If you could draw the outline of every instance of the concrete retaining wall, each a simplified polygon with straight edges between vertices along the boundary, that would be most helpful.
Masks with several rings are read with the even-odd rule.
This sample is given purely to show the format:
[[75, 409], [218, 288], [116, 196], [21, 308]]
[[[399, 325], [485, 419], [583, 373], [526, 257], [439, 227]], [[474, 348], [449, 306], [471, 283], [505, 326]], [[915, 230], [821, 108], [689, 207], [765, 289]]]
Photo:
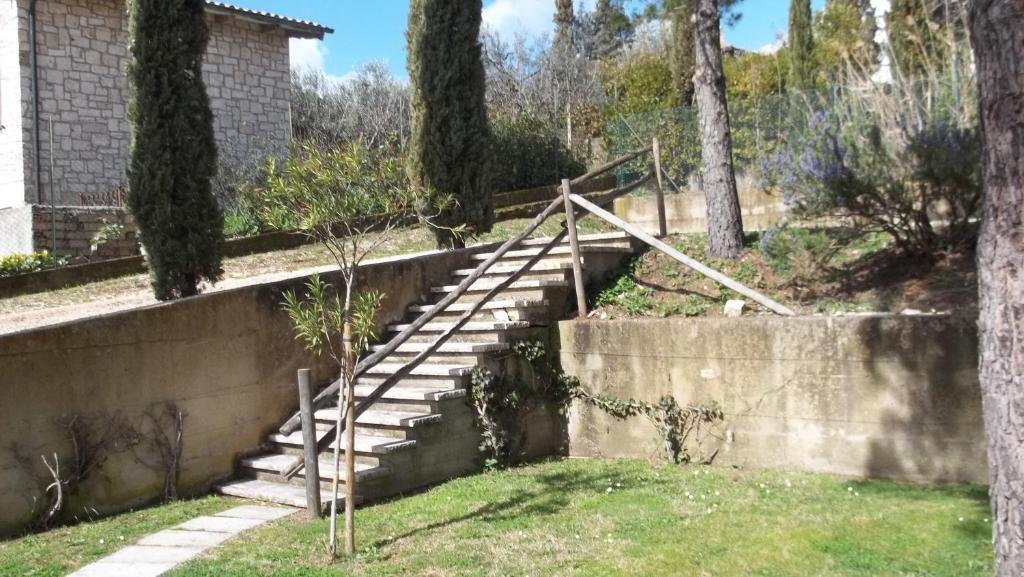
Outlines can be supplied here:
[[[70, 465], [71, 447], [55, 425], [56, 420], [77, 415], [90, 418], [118, 415], [137, 424], [145, 412], [172, 401], [185, 411], [184, 448], [180, 485], [186, 491], [203, 490], [216, 480], [231, 475], [237, 454], [255, 447], [296, 408], [295, 369], [305, 366], [316, 368], [321, 379], [331, 374], [330, 366], [316, 362], [294, 340], [287, 316], [279, 309], [283, 290], [301, 287], [304, 277], [287, 281], [236, 289], [51, 327], [0, 336], [0, 534], [17, 530], [27, 519], [41, 490], [28, 471], [15, 460], [11, 447], [16, 444], [30, 458], [34, 475], [45, 473], [38, 455], [60, 453], [64, 468]], [[376, 288], [387, 295], [379, 322], [395, 321], [409, 303], [427, 298], [429, 287], [448, 278], [450, 269], [471, 266], [469, 256], [478, 249], [395, 259], [362, 268], [362, 290]], [[161, 475], [140, 465], [129, 451], [111, 453], [108, 460], [91, 478], [67, 507], [68, 514], [80, 514], [85, 506], [106, 514], [159, 496]]]
[[[690, 190], [677, 194], [669, 194], [665, 196], [667, 229], [669, 233], [703, 233], [707, 231], [706, 204], [703, 193], [698, 190]], [[738, 191], [740, 201], [744, 230], [749, 231], [767, 229], [778, 223], [786, 211], [780, 195], [770, 195], [754, 186], [742, 186]], [[628, 197], [617, 199], [614, 204], [614, 214], [650, 233], [658, 233], [658, 226], [655, 199], [653, 195], [638, 197]]]
[[[928, 482], [957, 481], [986, 482], [985, 442], [977, 370], [977, 335], [972, 323], [939, 317], [856, 316], [846, 317], [630, 320], [559, 323], [560, 359], [566, 372], [578, 376], [589, 390], [656, 402], [662, 395], [673, 394], [680, 403], [719, 402], [727, 415], [725, 422], [706, 449], [720, 448], [714, 463], [748, 468], [774, 468]], [[620, 422], [585, 406], [574, 406], [570, 418], [570, 454], [577, 456], [661, 457], [657, 434], [643, 418]]]

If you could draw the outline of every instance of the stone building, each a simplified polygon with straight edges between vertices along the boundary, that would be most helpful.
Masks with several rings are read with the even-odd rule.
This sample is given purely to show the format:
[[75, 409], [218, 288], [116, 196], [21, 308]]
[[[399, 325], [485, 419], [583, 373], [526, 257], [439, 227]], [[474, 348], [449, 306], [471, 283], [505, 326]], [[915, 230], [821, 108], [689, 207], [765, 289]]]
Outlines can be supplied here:
[[[104, 222], [125, 222], [126, 216], [115, 207], [122, 203], [129, 154], [130, 128], [125, 114], [127, 99], [128, 24], [126, 0], [0, 0], [0, 249], [0, 255], [50, 247], [55, 232], [60, 253], [81, 254], [88, 249], [89, 239]], [[332, 30], [318, 24], [216, 2], [206, 2], [210, 36], [203, 74], [215, 119], [215, 132], [221, 154], [241, 159], [285, 150], [289, 136], [289, 103], [290, 95], [289, 38], [321, 38]], [[50, 204], [61, 207], [52, 215]]]

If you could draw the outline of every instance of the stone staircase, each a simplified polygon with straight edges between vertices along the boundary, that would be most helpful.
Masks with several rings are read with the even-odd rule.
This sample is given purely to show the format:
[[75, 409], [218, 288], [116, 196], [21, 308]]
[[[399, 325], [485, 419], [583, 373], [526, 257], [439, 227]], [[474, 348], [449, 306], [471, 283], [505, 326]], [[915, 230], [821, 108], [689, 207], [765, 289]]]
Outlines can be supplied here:
[[[568, 242], [557, 247], [480, 310], [470, 322], [355, 421], [356, 492], [360, 500], [370, 500], [406, 492], [477, 470], [479, 437], [466, 396], [469, 374], [475, 366], [492, 364], [496, 355], [508, 350], [516, 339], [546, 335], [546, 324], [564, 317], [572, 292], [572, 268]], [[289, 435], [271, 434], [257, 455], [240, 458], [236, 479], [216, 487], [223, 494], [305, 508], [304, 471], [287, 480], [283, 474], [302, 453], [301, 429]], [[526, 263], [549, 239], [527, 239], [495, 263], [469, 290], [384, 360], [361, 377], [356, 384], [357, 402], [371, 393], [375, 387], [434, 340], [495, 285]], [[582, 258], [588, 281], [610, 273], [634, 252], [635, 246], [624, 232], [580, 236]], [[432, 301], [407, 308], [406, 321], [388, 326], [389, 335], [395, 335], [456, 287], [473, 269], [452, 270], [451, 284], [431, 287]], [[334, 453], [326, 449], [320, 456], [322, 503], [328, 505]], [[331, 430], [337, 415], [336, 406], [316, 411], [319, 440]], [[483, 253], [472, 255], [474, 265], [486, 260], [491, 254]]]

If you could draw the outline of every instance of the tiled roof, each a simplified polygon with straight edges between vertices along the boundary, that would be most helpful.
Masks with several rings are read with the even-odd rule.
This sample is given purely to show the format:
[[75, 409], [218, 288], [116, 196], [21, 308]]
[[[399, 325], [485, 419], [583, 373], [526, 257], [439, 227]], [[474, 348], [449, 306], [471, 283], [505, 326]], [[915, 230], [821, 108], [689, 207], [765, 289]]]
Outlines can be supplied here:
[[225, 14], [257, 22], [279, 26], [287, 31], [291, 36], [305, 38], [318, 38], [322, 39], [325, 34], [334, 33], [333, 29], [311, 21], [296, 19], [267, 12], [249, 9], [222, 2], [207, 0], [207, 12], [215, 14]]

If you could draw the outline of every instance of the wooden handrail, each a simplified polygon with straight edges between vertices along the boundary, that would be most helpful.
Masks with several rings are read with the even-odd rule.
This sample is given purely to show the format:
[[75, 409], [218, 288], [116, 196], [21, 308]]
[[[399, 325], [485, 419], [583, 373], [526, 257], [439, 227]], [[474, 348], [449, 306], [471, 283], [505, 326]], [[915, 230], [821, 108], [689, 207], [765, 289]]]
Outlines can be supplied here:
[[[381, 398], [402, 378], [423, 362], [469, 321], [483, 306], [520, 277], [564, 239], [568, 235], [567, 223], [563, 223], [563, 230], [556, 235], [530, 259], [500, 283], [491, 289], [424, 350], [389, 376], [354, 407], [355, 418], [359, 417], [375, 402]], [[395, 350], [402, 342], [395, 342], [407, 333], [412, 333], [442, 311], [465, 291], [471, 283], [464, 281], [453, 292], [422, 315], [409, 327], [389, 342]], [[541, 213], [516, 237], [508, 241], [500, 247], [506, 249], [519, 243], [564, 204], [564, 199], [557, 199]], [[639, 187], [655, 176], [650, 171], [647, 176], [629, 185], [600, 194], [597, 204], [607, 204]], [[318, 452], [332, 443], [344, 430], [344, 423], [340, 428], [335, 426], [316, 443]], [[314, 404], [333, 398], [342, 384], [339, 378], [317, 396]], [[303, 466], [303, 460], [298, 457], [282, 475], [286, 480], [294, 477]], [[497, 252], [474, 270], [477, 280], [499, 257]], [[360, 375], [380, 361], [369, 364], [375, 353], [360, 363], [356, 370], [366, 364]], [[571, 213], [584, 216], [587, 211], [575, 208]], [[287, 421], [280, 431], [284, 434], [290, 434], [294, 429], [286, 431]]]
[[598, 217], [657, 249], [685, 265], [734, 291], [743, 295], [777, 313], [786, 316], [795, 316], [792, 310], [762, 294], [740, 283], [721, 273], [710, 268], [680, 252], [662, 241], [644, 232], [578, 195], [572, 194], [568, 197], [573, 203]]
[[[359, 362], [354, 370], [353, 379], [357, 378], [391, 354], [438, 314], [459, 298], [496, 262], [506, 253], [535, 231], [547, 218], [564, 206], [563, 198], [556, 198], [518, 234], [504, 243], [486, 260], [482, 263], [450, 293], [430, 309], [421, 315], [380, 349]], [[650, 151], [652, 147], [646, 147], [616, 158], [569, 182], [574, 185], [583, 183], [632, 160]], [[315, 409], [323, 408], [337, 393], [341, 385], [341, 380], [337, 379], [317, 395], [314, 401]], [[297, 430], [300, 424], [300, 416], [296, 413], [281, 426], [280, 433], [287, 435]]]

